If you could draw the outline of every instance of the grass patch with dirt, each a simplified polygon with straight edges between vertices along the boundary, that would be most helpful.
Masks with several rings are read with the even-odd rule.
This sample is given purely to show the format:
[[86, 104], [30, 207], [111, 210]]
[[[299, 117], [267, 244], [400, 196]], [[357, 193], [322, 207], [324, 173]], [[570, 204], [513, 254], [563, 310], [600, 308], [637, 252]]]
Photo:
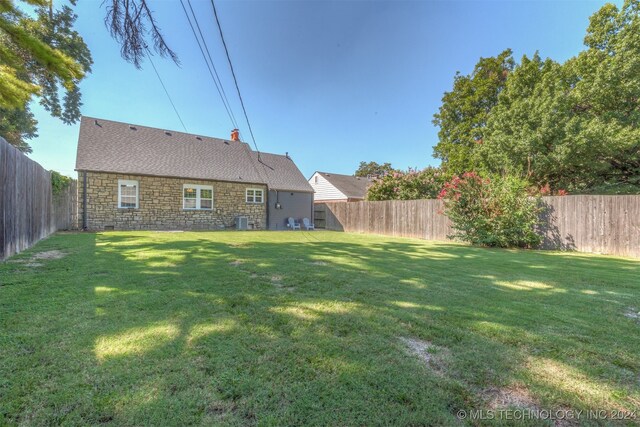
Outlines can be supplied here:
[[[109, 424], [118, 425], [513, 425], [513, 421], [459, 419], [459, 411], [497, 409], [639, 411], [640, 402], [640, 261], [586, 254], [481, 249], [455, 244], [327, 232], [201, 232], [197, 233], [115, 232], [58, 234], [0, 265], [0, 424], [49, 425]], [[583, 425], [634, 424], [638, 421], [580, 419], [573, 423]], [[528, 425], [555, 425], [554, 421], [528, 420]]]

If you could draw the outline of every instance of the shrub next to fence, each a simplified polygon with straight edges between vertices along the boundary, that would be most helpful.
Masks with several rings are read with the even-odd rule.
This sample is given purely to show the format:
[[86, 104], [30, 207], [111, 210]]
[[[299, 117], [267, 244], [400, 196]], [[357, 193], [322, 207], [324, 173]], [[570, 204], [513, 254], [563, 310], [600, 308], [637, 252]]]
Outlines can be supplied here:
[[452, 222], [453, 238], [478, 245], [500, 247], [537, 248], [543, 239], [536, 229], [540, 220], [541, 207], [538, 198], [528, 195], [527, 191], [529, 184], [525, 181], [513, 176], [484, 178], [473, 172], [468, 172], [456, 177], [445, 184], [438, 197], [443, 200], [446, 214]]

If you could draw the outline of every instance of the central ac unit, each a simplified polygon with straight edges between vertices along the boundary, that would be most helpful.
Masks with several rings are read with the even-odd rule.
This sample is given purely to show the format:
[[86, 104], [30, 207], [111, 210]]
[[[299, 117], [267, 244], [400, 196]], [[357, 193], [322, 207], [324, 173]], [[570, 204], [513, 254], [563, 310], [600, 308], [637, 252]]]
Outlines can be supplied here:
[[239, 216], [237, 217], [236, 218], [236, 224], [237, 230], [248, 230], [248, 217], [244, 216]]

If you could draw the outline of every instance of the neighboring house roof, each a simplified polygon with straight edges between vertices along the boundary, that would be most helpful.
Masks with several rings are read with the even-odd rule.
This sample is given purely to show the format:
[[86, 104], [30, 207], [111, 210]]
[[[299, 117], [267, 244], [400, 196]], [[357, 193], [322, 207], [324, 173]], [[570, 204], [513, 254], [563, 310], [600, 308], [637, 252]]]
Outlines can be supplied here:
[[368, 185], [373, 181], [365, 177], [361, 177], [316, 171], [328, 181], [348, 198], [364, 199], [366, 195]]
[[[159, 176], [208, 180], [269, 184], [267, 177], [278, 183], [282, 190], [297, 191], [313, 191], [291, 159], [286, 162], [279, 160], [268, 175], [262, 171], [263, 167], [256, 161], [255, 154], [246, 143], [148, 127], [88, 117], [82, 117], [77, 151], [76, 170]], [[282, 156], [262, 154], [261, 157], [284, 157]]]

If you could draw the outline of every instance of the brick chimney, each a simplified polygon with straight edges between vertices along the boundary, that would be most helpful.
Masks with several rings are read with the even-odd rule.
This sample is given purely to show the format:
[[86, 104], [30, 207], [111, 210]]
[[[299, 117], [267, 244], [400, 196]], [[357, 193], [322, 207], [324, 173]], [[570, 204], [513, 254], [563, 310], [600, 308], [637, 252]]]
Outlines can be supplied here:
[[239, 130], [237, 129], [233, 129], [231, 132], [231, 140], [234, 141], [239, 141]]

